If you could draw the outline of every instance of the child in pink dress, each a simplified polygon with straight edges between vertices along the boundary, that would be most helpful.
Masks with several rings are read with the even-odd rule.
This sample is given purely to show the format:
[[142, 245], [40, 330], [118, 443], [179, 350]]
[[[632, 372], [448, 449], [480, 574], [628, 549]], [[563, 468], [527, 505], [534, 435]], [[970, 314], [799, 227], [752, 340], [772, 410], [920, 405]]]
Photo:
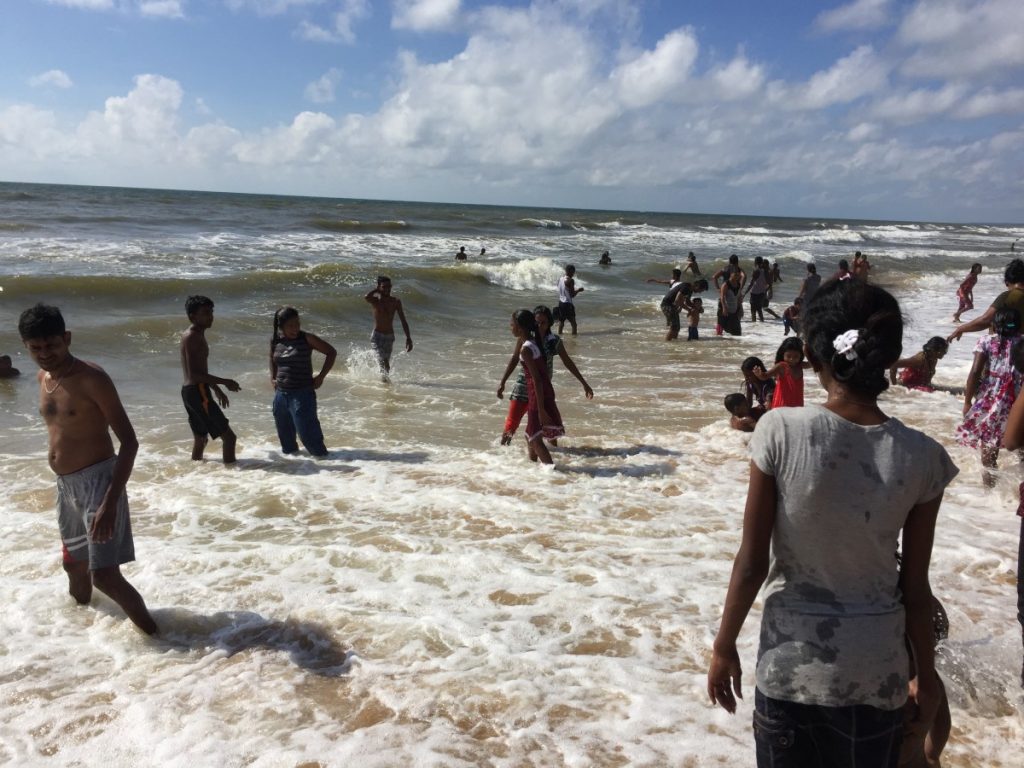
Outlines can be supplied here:
[[771, 410], [780, 407], [802, 407], [804, 402], [803, 369], [810, 367], [810, 363], [804, 360], [803, 343], [799, 338], [790, 337], [785, 339], [778, 349], [776, 356], [776, 364], [767, 371], [768, 376], [775, 377], [776, 383], [771, 404]]

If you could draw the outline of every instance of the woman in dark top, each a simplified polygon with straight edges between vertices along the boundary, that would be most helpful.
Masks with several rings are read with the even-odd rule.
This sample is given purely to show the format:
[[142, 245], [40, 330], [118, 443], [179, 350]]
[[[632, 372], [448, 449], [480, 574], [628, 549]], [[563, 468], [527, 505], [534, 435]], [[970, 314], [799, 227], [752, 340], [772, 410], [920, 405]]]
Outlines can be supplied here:
[[[317, 415], [317, 400], [315, 390], [319, 388], [335, 361], [337, 352], [334, 347], [312, 334], [302, 331], [298, 311], [292, 307], [283, 307], [276, 312], [274, 318], [274, 332], [270, 347], [270, 372], [275, 391], [273, 414], [282, 451], [288, 455], [298, 452], [297, 436], [312, 455], [322, 457], [327, 455], [323, 434]], [[320, 373], [314, 377], [312, 371], [312, 354], [314, 350], [323, 354], [325, 359]]]

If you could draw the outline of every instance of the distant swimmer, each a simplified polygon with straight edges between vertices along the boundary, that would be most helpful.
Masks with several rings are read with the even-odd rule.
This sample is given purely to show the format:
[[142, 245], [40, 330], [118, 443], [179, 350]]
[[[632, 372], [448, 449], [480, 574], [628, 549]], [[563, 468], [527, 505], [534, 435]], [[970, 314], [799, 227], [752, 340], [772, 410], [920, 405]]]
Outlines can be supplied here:
[[465, 248], [463, 245], [456, 254], [454, 259], [457, 261], [468, 261], [468, 256], [466, 253]]
[[12, 366], [12, 360], [10, 356], [6, 355], [2, 355], [0, 358], [0, 378], [13, 378], [20, 375], [20, 371]]
[[[94, 586], [115, 601], [140, 630], [153, 636], [159, 630], [140, 595], [124, 577], [119, 566], [135, 559], [126, 488], [138, 450], [138, 440], [111, 378], [97, 365], [75, 358], [69, 351], [71, 338], [59, 308], [40, 304], [20, 314], [19, 334], [32, 359], [38, 366], [39, 408], [49, 432], [49, 465], [57, 476], [57, 514], [62, 547], [63, 568], [68, 575], [70, 595], [81, 605], [89, 604]], [[120, 445], [115, 453], [111, 431]]]
[[[240, 392], [240, 386], [236, 380], [217, 377], [208, 372], [209, 348], [205, 333], [214, 323], [214, 302], [206, 296], [194, 295], [186, 299], [185, 310], [191, 325], [181, 336], [180, 351], [183, 379], [181, 394], [194, 440], [191, 459], [199, 461], [203, 459], [204, 450], [209, 438], [222, 439], [222, 454], [225, 465], [236, 461], [235, 450], [237, 439], [221, 409], [229, 407], [229, 399], [219, 387], [223, 386], [232, 392]], [[217, 402], [212, 401], [211, 392], [216, 398]]]
[[1011, 243], [1011, 247], [1010, 248], [1011, 252], [1015, 252], [1016, 248], [1016, 244], [1019, 240], [1021, 238], [1017, 238]]
[[574, 277], [577, 270], [573, 264], [565, 265], [565, 274], [559, 279], [557, 287], [559, 300], [557, 318], [559, 322], [558, 335], [562, 334], [565, 322], [569, 321], [571, 328], [571, 335], [577, 335], [577, 325], [574, 299], [578, 294], [584, 292], [584, 287], [576, 288]]
[[486, 253], [486, 249], [485, 247], [481, 247], [479, 255], [479, 257], [484, 257]]
[[396, 337], [393, 326], [394, 318], [397, 313], [406, 338], [405, 352], [411, 352], [413, 345], [409, 328], [400, 300], [391, 295], [392, 281], [388, 276], [378, 276], [376, 287], [367, 293], [364, 298], [372, 306], [374, 317], [374, 329], [371, 336], [371, 344], [377, 355], [383, 381], [387, 382], [390, 372], [390, 363], [393, 347]]
[[608, 266], [612, 264], [612, 260], [608, 251], [604, 251], [601, 256], [599, 260], [599, 265]]

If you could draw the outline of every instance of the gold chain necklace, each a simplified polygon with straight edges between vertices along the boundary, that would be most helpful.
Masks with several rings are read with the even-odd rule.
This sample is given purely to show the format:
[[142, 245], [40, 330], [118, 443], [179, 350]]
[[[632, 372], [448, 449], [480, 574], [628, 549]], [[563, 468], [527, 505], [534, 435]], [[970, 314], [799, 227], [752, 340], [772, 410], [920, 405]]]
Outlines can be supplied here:
[[[56, 384], [51, 388], [47, 388], [44, 379], [43, 386], [46, 394], [51, 395], [60, 387], [64, 377], [70, 374], [73, 370], [77, 361], [76, 359], [72, 357], [71, 365], [60, 378], [57, 379]], [[52, 379], [52, 375], [48, 373], [47, 375]]]

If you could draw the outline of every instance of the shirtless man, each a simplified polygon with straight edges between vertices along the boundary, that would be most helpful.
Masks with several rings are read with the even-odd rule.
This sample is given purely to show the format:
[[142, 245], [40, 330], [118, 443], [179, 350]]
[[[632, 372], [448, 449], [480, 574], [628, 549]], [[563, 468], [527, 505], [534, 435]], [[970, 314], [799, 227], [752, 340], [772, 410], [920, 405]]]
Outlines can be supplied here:
[[406, 337], [405, 351], [411, 352], [413, 345], [409, 328], [400, 300], [391, 295], [392, 283], [388, 276], [378, 276], [376, 287], [367, 293], [364, 298], [372, 307], [374, 315], [374, 328], [371, 338], [371, 344], [378, 357], [383, 380], [388, 381], [390, 370], [390, 363], [394, 342], [396, 338], [393, 325], [395, 313], [397, 313]]
[[223, 409], [229, 406], [228, 398], [219, 386], [223, 386], [232, 392], [240, 391], [240, 386], [237, 381], [214, 376], [208, 372], [209, 347], [204, 332], [211, 327], [214, 319], [214, 303], [205, 296], [194, 295], [187, 298], [185, 305], [186, 314], [191, 324], [181, 337], [180, 352], [183, 377], [182, 398], [194, 439], [191, 459], [199, 461], [203, 459], [204, 450], [209, 437], [222, 440], [223, 462], [228, 465], [236, 460], [235, 450], [237, 438], [222, 410], [210, 397], [211, 390]]
[[[19, 333], [32, 359], [39, 366], [40, 410], [49, 431], [49, 465], [57, 476], [57, 502], [58, 522], [62, 543], [63, 567], [69, 578], [69, 593], [82, 605], [90, 603], [93, 585], [116, 602], [142, 631], [152, 635], [159, 630], [140, 595], [125, 579], [118, 566], [135, 559], [128, 505], [125, 489], [138, 449], [138, 440], [111, 379], [99, 366], [73, 357], [69, 350], [71, 336], [57, 307], [38, 304], [20, 315]], [[110, 431], [118, 438], [119, 450], [115, 453]]]

